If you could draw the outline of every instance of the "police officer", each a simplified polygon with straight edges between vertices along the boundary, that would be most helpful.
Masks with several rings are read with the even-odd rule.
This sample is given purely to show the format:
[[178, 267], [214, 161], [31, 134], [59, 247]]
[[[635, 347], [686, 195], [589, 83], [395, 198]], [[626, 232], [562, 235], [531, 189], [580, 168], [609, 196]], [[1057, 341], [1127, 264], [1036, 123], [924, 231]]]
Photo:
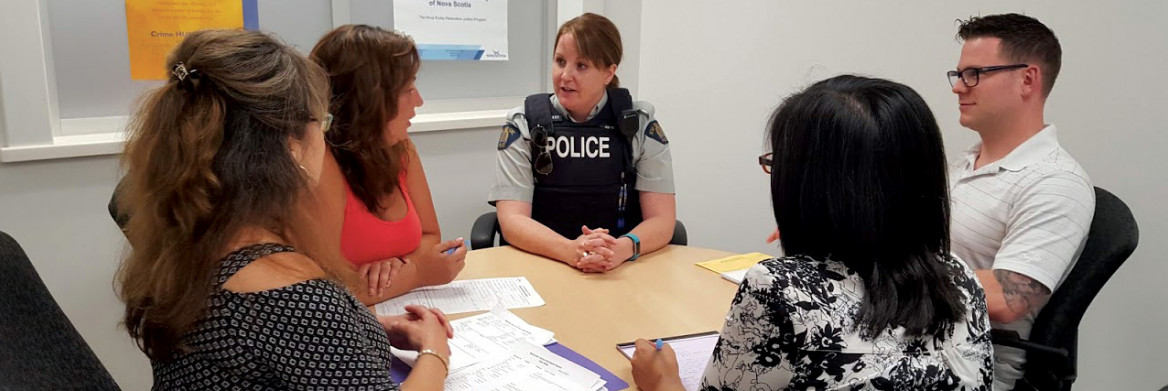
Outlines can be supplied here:
[[604, 272], [665, 246], [672, 236], [676, 216], [671, 157], [666, 136], [653, 116], [653, 107], [646, 102], [633, 101], [627, 90], [620, 88], [615, 72], [623, 54], [618, 29], [606, 18], [588, 12], [563, 24], [557, 33], [552, 76], [555, 93], [528, 96], [524, 106], [509, 112], [498, 142], [498, 160], [495, 183], [489, 194], [489, 201], [497, 207], [502, 234], [512, 246], [564, 262], [587, 272]]

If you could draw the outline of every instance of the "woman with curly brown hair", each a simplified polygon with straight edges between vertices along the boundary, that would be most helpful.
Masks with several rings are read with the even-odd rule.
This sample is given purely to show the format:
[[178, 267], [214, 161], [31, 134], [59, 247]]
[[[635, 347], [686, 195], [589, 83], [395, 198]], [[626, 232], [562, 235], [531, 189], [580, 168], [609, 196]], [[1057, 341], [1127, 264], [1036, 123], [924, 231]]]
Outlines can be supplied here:
[[421, 61], [414, 43], [410, 38], [399, 33], [365, 25], [344, 25], [326, 34], [312, 50], [310, 57], [328, 72], [331, 88], [330, 110], [334, 115], [333, 131], [327, 133], [328, 148], [325, 152], [318, 206], [324, 228], [334, 240], [338, 239], [341, 252], [358, 272], [360, 280], [354, 288], [365, 303], [373, 304], [423, 286], [444, 284], [452, 281], [464, 265], [465, 249], [461, 238], [443, 242], [429, 188], [418, 152], [407, 133], [416, 109], [424, 102], [414, 83]]
[[125, 231], [132, 247], [117, 276], [119, 295], [126, 304], [125, 328], [152, 361], [156, 389], [299, 389], [323, 386], [387, 390], [400, 388], [389, 378], [390, 345], [423, 352], [404, 389], [441, 389], [452, 331], [441, 311], [411, 306], [407, 315], [377, 318], [343, 287], [356, 277], [319, 236], [311, 212], [311, 189], [320, 179], [325, 150], [324, 134], [329, 127], [327, 75], [316, 65], [264, 33], [236, 30], [207, 30], [189, 34], [167, 59], [170, 81], [145, 96], [130, 125], [123, 161], [127, 176], [120, 200], [124, 210], [131, 210]]

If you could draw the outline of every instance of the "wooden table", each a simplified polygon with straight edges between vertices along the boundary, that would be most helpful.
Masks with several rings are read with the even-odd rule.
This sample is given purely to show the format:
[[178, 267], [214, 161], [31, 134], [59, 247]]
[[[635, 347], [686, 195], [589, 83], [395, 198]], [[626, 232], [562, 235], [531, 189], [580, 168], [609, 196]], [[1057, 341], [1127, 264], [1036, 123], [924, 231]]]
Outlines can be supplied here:
[[[616, 344], [642, 338], [651, 338], [720, 330], [738, 285], [722, 279], [718, 274], [697, 266], [693, 263], [734, 255], [723, 251], [671, 245], [603, 274], [583, 273], [563, 263], [524, 252], [508, 246], [469, 251], [460, 279], [525, 276], [546, 302], [546, 306], [510, 310], [532, 325], [553, 331], [558, 341], [594, 361], [630, 384], [630, 390], [634, 388], [629, 361], [615, 348]], [[460, 314], [451, 318], [465, 317], [473, 314]]]

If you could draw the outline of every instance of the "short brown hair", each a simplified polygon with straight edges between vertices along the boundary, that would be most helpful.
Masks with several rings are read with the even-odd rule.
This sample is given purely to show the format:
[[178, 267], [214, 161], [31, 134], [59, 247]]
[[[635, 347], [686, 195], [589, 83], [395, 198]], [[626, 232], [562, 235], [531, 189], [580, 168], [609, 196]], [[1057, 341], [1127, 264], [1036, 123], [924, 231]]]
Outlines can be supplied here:
[[332, 92], [330, 111], [334, 116], [332, 128], [326, 135], [330, 148], [354, 194], [374, 213], [385, 208], [377, 202], [381, 197], [393, 193], [399, 185], [399, 175], [405, 168], [409, 147], [408, 141], [386, 146], [384, 135], [385, 125], [397, 115], [397, 101], [416, 74], [420, 66], [420, 57], [412, 39], [402, 34], [367, 25], [346, 25], [337, 28], [323, 36], [313, 49], [309, 57], [324, 68], [328, 74]]
[[[556, 38], [556, 46], [561, 36], [571, 34], [575, 40], [582, 57], [601, 67], [606, 67], [620, 64], [623, 54], [623, 48], [619, 30], [608, 18], [592, 13], [586, 13], [564, 23], [559, 29]], [[615, 74], [607, 86], [611, 88], [619, 88], [619, 79]]]
[[1043, 71], [1043, 96], [1049, 96], [1061, 67], [1061, 46], [1053, 31], [1033, 17], [1011, 13], [976, 17], [972, 17], [968, 20], [960, 22], [958, 37], [962, 40], [968, 40], [972, 38], [987, 37], [999, 38], [1001, 40], [1002, 54], [1013, 61], [1037, 61]]

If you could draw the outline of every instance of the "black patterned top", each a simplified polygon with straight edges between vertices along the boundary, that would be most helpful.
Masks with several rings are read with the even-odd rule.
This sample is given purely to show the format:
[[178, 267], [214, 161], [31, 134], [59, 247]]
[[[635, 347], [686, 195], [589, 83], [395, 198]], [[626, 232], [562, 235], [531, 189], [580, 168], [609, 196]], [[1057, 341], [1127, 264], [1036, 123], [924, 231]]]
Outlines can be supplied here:
[[984, 292], [971, 271], [960, 260], [945, 259], [946, 264], [958, 272], [954, 282], [966, 296], [968, 310], [964, 321], [935, 335], [920, 337], [905, 337], [903, 328], [887, 330], [871, 339], [861, 338], [857, 329], [857, 313], [865, 293], [861, 278], [841, 262], [816, 260], [806, 257], [787, 257], [764, 261], [749, 270], [732, 303], [725, 326], [703, 378], [702, 391], [744, 390], [761, 391], [793, 390], [989, 390], [993, 387], [992, 352]]
[[252, 261], [274, 253], [295, 251], [290, 247], [274, 244], [258, 244], [241, 249], [222, 259], [207, 313], [183, 338], [186, 350], [167, 362], [152, 361], [156, 390], [398, 390], [398, 386], [390, 379], [390, 345], [383, 328], [366, 308], [344, 288], [330, 281], [314, 279], [275, 289], [251, 293], [236, 293], [220, 288], [230, 277]]

